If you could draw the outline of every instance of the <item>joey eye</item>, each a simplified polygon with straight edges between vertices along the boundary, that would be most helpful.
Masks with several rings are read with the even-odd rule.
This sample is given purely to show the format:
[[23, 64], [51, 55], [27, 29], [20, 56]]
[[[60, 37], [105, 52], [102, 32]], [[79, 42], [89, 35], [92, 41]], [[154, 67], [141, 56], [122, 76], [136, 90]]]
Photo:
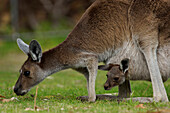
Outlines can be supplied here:
[[107, 75], [106, 75], [107, 77], [109, 76]]
[[114, 80], [117, 81], [119, 80], [119, 77], [114, 77]]
[[30, 75], [30, 71], [25, 71], [24, 74], [25, 76], [29, 76]]

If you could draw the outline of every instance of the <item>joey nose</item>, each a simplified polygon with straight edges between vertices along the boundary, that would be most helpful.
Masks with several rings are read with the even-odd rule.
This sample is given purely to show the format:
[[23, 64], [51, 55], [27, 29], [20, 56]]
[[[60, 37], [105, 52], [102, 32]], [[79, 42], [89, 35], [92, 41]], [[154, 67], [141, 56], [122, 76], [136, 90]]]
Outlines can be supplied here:
[[104, 86], [104, 89], [107, 90], [108, 88], [108, 86]]
[[104, 85], [104, 89], [107, 90], [108, 90], [109, 86], [108, 85]]

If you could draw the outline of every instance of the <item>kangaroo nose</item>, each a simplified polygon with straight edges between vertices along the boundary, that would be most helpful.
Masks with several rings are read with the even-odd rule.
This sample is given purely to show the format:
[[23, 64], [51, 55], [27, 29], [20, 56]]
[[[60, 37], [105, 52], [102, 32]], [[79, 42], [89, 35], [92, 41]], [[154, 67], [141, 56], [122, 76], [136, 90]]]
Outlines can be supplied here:
[[18, 92], [18, 88], [14, 88], [14, 92], [17, 93]]

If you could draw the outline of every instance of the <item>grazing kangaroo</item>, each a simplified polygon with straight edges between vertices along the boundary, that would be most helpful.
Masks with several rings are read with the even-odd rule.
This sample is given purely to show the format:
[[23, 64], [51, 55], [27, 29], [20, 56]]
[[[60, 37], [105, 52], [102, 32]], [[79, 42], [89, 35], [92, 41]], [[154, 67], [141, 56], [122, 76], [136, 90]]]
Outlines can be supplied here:
[[[139, 62], [143, 65], [146, 72], [141, 74], [144, 74], [147, 79], [151, 78], [152, 83], [153, 87], [153, 96], [156, 101], [163, 101], [167, 102], [168, 100], [161, 76], [162, 75], [164, 80], [169, 78], [170, 72], [169, 59], [170, 54], [169, 49], [170, 51], [170, 5], [167, 0], [159, 0], [155, 1], [149, 0], [129, 0], [96, 0], [86, 11], [81, 18], [71, 33], [70, 33], [65, 41], [56, 47], [42, 53], [41, 47], [38, 42], [34, 40], [28, 45], [24, 43], [21, 39], [17, 39], [17, 42], [21, 50], [28, 55], [28, 58], [23, 65], [20, 70], [20, 76], [15, 86], [14, 91], [17, 95], [23, 95], [27, 93], [30, 89], [32, 87], [39, 83], [47, 77], [53, 73], [57, 72], [64, 69], [71, 68], [85, 75], [87, 81], [88, 97], [90, 102], [94, 102], [96, 98], [95, 87], [95, 83], [97, 72], [98, 66], [98, 62], [102, 62], [107, 63], [117, 61], [123, 56], [127, 56]], [[137, 66], [134, 73], [137, 75], [140, 75], [137, 70], [140, 70], [142, 66]], [[165, 70], [160, 73], [159, 67], [160, 65], [160, 70]], [[167, 67], [165, 68], [161, 68], [162, 67]], [[158, 56], [156, 55], [161, 54]]]

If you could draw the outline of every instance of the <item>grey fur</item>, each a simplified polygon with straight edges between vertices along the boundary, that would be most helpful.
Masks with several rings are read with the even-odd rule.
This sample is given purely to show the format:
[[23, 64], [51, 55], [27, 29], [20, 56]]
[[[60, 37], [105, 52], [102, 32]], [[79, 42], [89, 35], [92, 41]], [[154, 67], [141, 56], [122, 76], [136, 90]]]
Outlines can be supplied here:
[[24, 53], [28, 55], [29, 53], [29, 45], [25, 43], [19, 38], [17, 38], [17, 43], [19, 47]]

